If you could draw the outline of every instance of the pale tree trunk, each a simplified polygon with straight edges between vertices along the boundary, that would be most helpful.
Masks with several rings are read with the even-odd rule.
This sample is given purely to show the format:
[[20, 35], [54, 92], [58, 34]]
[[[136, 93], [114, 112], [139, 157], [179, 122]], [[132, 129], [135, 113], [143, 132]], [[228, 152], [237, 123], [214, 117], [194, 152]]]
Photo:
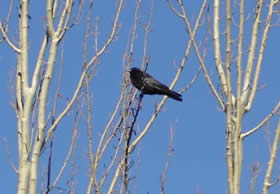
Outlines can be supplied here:
[[[47, 32], [42, 42], [36, 66], [30, 83], [29, 82], [29, 65], [28, 57], [29, 53], [28, 22], [28, 14], [29, 0], [23, 0], [21, 3], [19, 29], [20, 54], [18, 58], [17, 77], [17, 91], [16, 89], [17, 103], [19, 107], [17, 114], [18, 116], [18, 125], [19, 152], [19, 174], [18, 193], [37, 193], [38, 175], [38, 164], [43, 141], [46, 124], [46, 106], [50, 83], [52, 79], [57, 51], [58, 44], [65, 32], [65, 28], [68, 24], [72, 6], [72, 1], [70, 0], [66, 1], [64, 9], [61, 16], [57, 31], [54, 31], [53, 21], [54, 17], [54, 10], [52, 6], [53, 2], [51, 0], [46, 1], [47, 21]], [[34, 138], [31, 140], [31, 128], [30, 126], [32, 110], [32, 103], [34, 103], [35, 99], [34, 95], [39, 89], [40, 91], [37, 101], [39, 98], [38, 115], [38, 119], [37, 130]], [[47, 63], [46, 71], [42, 79], [42, 83], [39, 83], [40, 75], [40, 71], [42, 70], [43, 58], [47, 48], [46, 47], [49, 42], [49, 56]]]

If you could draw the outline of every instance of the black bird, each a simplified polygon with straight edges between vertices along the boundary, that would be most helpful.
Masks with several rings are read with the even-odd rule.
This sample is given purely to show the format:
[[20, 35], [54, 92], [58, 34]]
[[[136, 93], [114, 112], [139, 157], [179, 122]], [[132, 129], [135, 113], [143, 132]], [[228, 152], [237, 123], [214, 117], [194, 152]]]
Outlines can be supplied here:
[[178, 101], [182, 101], [182, 95], [171, 90], [165, 85], [161, 83], [155, 79], [147, 73], [142, 71], [139, 69], [134, 67], [130, 69], [130, 79], [133, 85], [134, 86], [144, 94], [148, 94], [153, 95], [153, 94], [166, 95], [169, 97]]

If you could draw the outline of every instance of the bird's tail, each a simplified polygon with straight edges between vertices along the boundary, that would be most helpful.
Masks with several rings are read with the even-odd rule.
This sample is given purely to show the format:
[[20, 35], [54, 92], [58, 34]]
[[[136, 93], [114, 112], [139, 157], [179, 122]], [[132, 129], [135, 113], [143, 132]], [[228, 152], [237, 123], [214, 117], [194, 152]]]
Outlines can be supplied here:
[[173, 99], [178, 101], [182, 101], [182, 95], [176, 92], [169, 90], [168, 94], [167, 92], [168, 97], [172, 98]]

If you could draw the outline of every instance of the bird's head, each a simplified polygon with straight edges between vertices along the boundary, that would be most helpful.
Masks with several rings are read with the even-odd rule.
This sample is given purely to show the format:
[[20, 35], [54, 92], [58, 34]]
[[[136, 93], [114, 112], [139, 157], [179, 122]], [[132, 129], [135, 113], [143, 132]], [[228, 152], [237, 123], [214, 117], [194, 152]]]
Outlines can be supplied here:
[[135, 67], [131, 68], [129, 71], [130, 75], [130, 79], [133, 85], [140, 90], [141, 90], [141, 89], [143, 86], [143, 80], [145, 76], [145, 73], [139, 69]]
[[134, 67], [130, 69], [129, 72], [143, 72], [138, 68]]
[[141, 77], [143, 74], [143, 72], [139, 69], [135, 67], [134, 67], [130, 69], [129, 72], [131, 77], [136, 77], [134, 78], [138, 77]]

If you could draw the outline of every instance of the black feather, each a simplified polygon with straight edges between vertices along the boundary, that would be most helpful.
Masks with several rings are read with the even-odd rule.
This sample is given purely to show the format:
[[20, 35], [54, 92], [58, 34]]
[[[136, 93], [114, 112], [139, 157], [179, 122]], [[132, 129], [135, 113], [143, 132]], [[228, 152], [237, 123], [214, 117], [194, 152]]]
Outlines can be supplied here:
[[130, 79], [132, 84], [139, 90], [144, 94], [155, 95], [153, 94], [166, 95], [169, 97], [178, 101], [182, 101], [182, 97], [181, 94], [178, 93], [171, 90], [165, 85], [161, 83], [155, 79], [147, 73], [142, 71], [139, 69], [134, 67], [130, 69]]

